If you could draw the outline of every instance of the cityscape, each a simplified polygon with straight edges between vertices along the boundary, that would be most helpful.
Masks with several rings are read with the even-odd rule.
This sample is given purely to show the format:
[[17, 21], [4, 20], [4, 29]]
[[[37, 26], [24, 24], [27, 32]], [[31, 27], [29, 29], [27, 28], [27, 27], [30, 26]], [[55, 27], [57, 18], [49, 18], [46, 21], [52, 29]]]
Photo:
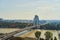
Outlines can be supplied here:
[[[4, 20], [4, 19], [0, 19], [0, 28], [24, 28], [29, 26], [38, 26], [38, 25], [41, 25], [38, 28], [40, 28], [40, 29], [60, 30], [60, 20], [41, 20], [39, 18], [38, 15], [35, 15], [35, 17], [33, 18], [33, 20]], [[52, 25], [53, 24], [54, 27], [51, 26], [49, 27], [47, 25], [49, 24]], [[43, 27], [43, 24], [45, 27]], [[22, 25], [24, 25], [22, 26]], [[45, 26], [46, 25], [46, 26]]]

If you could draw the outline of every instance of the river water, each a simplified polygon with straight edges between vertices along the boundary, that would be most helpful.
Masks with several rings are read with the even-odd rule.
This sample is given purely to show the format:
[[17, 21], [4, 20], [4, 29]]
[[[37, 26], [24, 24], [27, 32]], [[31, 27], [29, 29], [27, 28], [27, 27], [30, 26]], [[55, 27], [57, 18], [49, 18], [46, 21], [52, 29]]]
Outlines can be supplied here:
[[0, 28], [0, 33], [9, 33], [17, 30], [21, 30], [17, 28]]

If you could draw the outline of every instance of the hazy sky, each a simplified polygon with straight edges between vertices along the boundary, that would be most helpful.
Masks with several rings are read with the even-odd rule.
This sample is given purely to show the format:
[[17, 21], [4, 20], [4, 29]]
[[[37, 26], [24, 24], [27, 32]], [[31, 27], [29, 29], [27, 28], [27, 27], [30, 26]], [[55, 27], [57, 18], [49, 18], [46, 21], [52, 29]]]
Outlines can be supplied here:
[[59, 19], [60, 21], [60, 0], [0, 0], [0, 18], [9, 19], [33, 19], [34, 17], [34, 15], [38, 15], [40, 19], [54, 19], [52, 20], [57, 19]]

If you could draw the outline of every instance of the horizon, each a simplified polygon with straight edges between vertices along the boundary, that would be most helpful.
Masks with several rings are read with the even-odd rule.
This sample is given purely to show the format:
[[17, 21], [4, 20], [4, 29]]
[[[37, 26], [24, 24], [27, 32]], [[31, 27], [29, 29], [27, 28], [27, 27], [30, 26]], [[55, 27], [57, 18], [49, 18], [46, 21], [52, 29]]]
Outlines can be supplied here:
[[7, 19], [12, 19], [10, 20], [17, 19], [22, 19], [33, 20], [34, 16], [34, 15], [38, 15], [40, 20], [60, 20], [60, 10], [59, 12], [60, 8], [60, 0], [0, 0], [0, 18]]
[[[35, 20], [33, 19], [10, 19], [0, 18], [0, 19], [5, 20]], [[60, 21], [60, 19], [38, 19], [41, 20], [49, 20], [56, 21]]]

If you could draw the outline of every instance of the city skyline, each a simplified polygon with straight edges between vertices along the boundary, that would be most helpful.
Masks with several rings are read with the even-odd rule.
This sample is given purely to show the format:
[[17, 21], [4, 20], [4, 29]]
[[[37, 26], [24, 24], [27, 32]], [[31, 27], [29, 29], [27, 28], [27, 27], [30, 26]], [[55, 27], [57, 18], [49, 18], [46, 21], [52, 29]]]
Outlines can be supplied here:
[[60, 20], [60, 10], [59, 12], [60, 8], [60, 0], [0, 0], [0, 18], [7, 19], [29, 19], [30, 20], [34, 18], [34, 15], [38, 15], [40, 20]]

